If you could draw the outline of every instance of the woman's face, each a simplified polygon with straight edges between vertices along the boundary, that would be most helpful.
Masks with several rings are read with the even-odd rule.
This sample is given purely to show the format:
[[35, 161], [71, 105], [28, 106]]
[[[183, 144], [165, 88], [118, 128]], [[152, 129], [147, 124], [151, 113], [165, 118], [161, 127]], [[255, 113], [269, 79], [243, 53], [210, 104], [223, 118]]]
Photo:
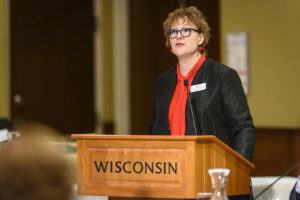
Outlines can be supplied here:
[[[178, 32], [176, 37], [174, 38], [170, 38], [170, 42], [173, 52], [178, 58], [183, 57], [190, 55], [192, 55], [197, 52], [198, 52], [198, 45], [202, 44], [204, 39], [203, 34], [197, 32], [192, 30], [190, 36], [186, 37], [184, 37]], [[181, 30], [183, 28], [190, 28], [197, 29], [195, 25], [187, 19], [180, 18], [174, 22], [171, 27], [171, 29]]]

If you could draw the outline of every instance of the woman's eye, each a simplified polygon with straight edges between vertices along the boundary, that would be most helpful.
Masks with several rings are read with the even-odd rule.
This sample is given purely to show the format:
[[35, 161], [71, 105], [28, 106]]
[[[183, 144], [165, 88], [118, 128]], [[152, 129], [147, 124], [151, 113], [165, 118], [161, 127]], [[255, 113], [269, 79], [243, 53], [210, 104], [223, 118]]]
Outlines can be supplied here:
[[183, 27], [182, 32], [188, 33], [190, 30], [189, 28], [184, 28]]

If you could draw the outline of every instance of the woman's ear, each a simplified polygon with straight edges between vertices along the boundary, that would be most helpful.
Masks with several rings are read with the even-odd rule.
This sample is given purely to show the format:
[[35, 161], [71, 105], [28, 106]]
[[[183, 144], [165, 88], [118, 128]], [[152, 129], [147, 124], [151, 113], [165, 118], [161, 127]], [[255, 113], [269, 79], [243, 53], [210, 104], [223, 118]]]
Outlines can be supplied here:
[[204, 36], [201, 32], [199, 35], [199, 39], [198, 46], [202, 45], [204, 41]]

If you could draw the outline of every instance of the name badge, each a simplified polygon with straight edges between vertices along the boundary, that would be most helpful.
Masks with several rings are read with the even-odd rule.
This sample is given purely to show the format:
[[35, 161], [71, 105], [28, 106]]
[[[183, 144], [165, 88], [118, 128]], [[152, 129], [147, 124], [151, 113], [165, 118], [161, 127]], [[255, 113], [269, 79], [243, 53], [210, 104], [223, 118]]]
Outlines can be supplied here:
[[190, 91], [191, 93], [204, 90], [206, 89], [206, 83], [200, 83], [202, 84], [192, 85]]

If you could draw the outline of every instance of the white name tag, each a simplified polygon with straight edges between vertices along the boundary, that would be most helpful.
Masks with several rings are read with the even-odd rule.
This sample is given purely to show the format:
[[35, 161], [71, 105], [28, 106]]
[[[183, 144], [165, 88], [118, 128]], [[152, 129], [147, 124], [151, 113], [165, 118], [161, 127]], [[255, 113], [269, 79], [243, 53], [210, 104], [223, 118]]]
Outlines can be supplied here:
[[191, 87], [190, 93], [191, 91], [191, 93], [204, 90], [206, 89], [206, 83], [200, 83], [202, 84], [192, 85]]

